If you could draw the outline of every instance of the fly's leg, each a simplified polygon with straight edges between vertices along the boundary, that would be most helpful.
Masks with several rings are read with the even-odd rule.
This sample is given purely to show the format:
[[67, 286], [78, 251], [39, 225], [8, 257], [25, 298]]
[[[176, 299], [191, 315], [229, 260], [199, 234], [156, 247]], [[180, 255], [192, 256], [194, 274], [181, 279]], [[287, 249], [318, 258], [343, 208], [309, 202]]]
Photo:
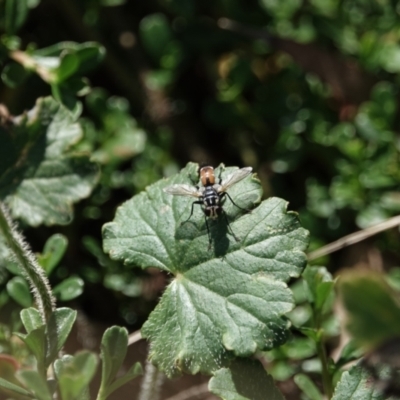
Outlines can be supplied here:
[[246, 209], [245, 209], [239, 206], [235, 203], [231, 197], [227, 192], [223, 192], [221, 195], [222, 200], [225, 195], [229, 198], [232, 203], [233, 204], [238, 208], [244, 211], [250, 212], [252, 210]]
[[189, 218], [181, 223], [181, 225], [189, 221], [189, 220], [192, 216], [193, 215], [194, 205], [202, 205], [203, 203], [203, 201], [202, 201], [198, 200], [200, 201], [195, 201], [192, 203], [191, 212]]
[[218, 177], [218, 182], [220, 186], [222, 183], [222, 172], [225, 168], [225, 166], [226, 165], [222, 164], [220, 166]]
[[240, 240], [234, 233], [230, 225], [226, 212], [222, 210], [222, 215], [223, 213], [228, 229], [229, 232], [230, 230], [230, 233], [234, 238], [236, 241], [237, 242], [241, 241]]
[[210, 251], [212, 246], [212, 241], [210, 232], [208, 222], [207, 216], [205, 214], [205, 220], [207, 231], [209, 242], [208, 251]]

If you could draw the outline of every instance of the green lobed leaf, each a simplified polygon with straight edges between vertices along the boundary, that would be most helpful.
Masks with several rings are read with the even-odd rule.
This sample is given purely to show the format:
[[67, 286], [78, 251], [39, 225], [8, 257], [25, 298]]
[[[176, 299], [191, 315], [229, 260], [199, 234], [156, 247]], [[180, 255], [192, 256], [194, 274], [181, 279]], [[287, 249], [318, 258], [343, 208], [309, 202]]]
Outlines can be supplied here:
[[73, 356], [67, 355], [55, 361], [55, 371], [57, 376], [61, 394], [62, 400], [73, 400], [80, 399], [84, 396], [84, 392], [88, 389], [89, 384], [93, 378], [97, 368], [98, 360], [95, 354], [87, 351], [82, 351]]
[[102, 372], [102, 385], [109, 386], [115, 377], [123, 362], [126, 355], [128, 343], [128, 332], [125, 328], [114, 326], [105, 331], [101, 344]]
[[283, 396], [274, 384], [272, 377], [268, 375], [261, 363], [257, 361], [242, 359], [237, 359], [231, 364], [229, 368], [223, 368], [215, 372], [214, 376], [209, 383], [209, 390], [220, 397], [225, 400], [284, 400]]
[[64, 280], [53, 289], [53, 293], [57, 298], [58, 300], [65, 301], [69, 301], [79, 296], [83, 293], [84, 282], [81, 278], [77, 277], [71, 277]]
[[375, 387], [368, 372], [363, 368], [357, 365], [352, 367], [349, 371], [344, 372], [341, 377], [335, 388], [332, 400], [383, 400], [383, 398], [376, 387]]
[[72, 203], [77, 201], [89, 195], [98, 178], [98, 167], [89, 161], [88, 156], [69, 154], [65, 151], [81, 138], [81, 128], [72, 118], [68, 111], [52, 98], [38, 99], [36, 106], [29, 112], [13, 119], [9, 125], [0, 127], [0, 141], [2, 145], [0, 149], [0, 198], [8, 203], [14, 217], [20, 218], [30, 225], [35, 226], [44, 223], [48, 225], [68, 223], [72, 217]]
[[7, 285], [6, 285], [9, 296], [20, 305], [23, 307], [31, 307], [33, 299], [30, 290], [29, 285], [25, 279], [21, 277], [17, 276], [8, 281]]
[[[168, 195], [161, 190], [172, 184], [184, 183], [191, 184], [191, 178], [197, 176], [197, 165], [190, 163], [179, 175], [158, 182], [120, 207], [113, 222], [106, 224], [103, 229], [104, 249], [114, 259], [146, 268], [152, 266], [168, 271], [176, 277], [166, 290], [159, 304], [143, 327], [142, 334], [151, 341], [150, 357], [155, 364], [170, 376], [182, 371], [210, 373], [221, 367], [226, 360], [234, 355], [245, 357], [254, 354], [257, 350], [270, 349], [285, 342], [287, 332], [287, 320], [282, 316], [293, 308], [293, 297], [285, 282], [291, 278], [299, 276], [306, 261], [304, 251], [308, 243], [308, 234], [300, 225], [296, 214], [286, 211], [286, 202], [276, 198], [268, 199], [250, 213], [238, 218], [243, 212], [227, 200], [224, 209], [230, 221], [231, 229], [240, 239], [237, 243], [232, 237], [224, 218], [209, 222], [214, 251], [208, 251], [208, 237], [203, 213], [198, 207], [188, 222], [181, 224], [190, 214], [193, 199]], [[240, 207], [247, 209], [259, 201], [261, 194], [259, 181], [249, 176], [229, 189], [229, 194]], [[223, 170], [216, 168], [216, 174], [226, 177], [237, 168], [227, 168]]]
[[26, 329], [27, 333], [29, 333], [34, 330], [39, 328], [44, 325], [41, 315], [38, 310], [32, 307], [31, 307], [21, 311], [20, 316], [20, 317], [25, 329]]
[[43, 378], [37, 371], [31, 370], [22, 370], [17, 372], [17, 377], [25, 386], [29, 388], [30, 392], [34, 393], [35, 399], [42, 400], [52, 400], [52, 396], [46, 381]]

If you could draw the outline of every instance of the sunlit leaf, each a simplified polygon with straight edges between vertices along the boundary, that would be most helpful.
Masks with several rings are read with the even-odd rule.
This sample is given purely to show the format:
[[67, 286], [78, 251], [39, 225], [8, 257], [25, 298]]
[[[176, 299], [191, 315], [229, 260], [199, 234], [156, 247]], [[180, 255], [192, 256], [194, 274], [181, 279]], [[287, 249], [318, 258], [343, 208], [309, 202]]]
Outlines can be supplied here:
[[[193, 199], [168, 195], [161, 190], [172, 184], [184, 183], [191, 184], [191, 178], [196, 177], [197, 165], [189, 164], [180, 174], [172, 178], [158, 182], [120, 207], [114, 221], [105, 225], [103, 232], [105, 250], [114, 259], [145, 268], [153, 266], [168, 271], [175, 277], [166, 290], [160, 302], [142, 329], [142, 334], [152, 342], [150, 357], [159, 367], [170, 375], [182, 371], [211, 373], [222, 366], [224, 362], [232, 356], [248, 356], [259, 350], [272, 348], [286, 341], [287, 320], [282, 316], [293, 308], [292, 294], [285, 284], [287, 280], [300, 274], [305, 262], [304, 250], [308, 242], [308, 233], [300, 226], [296, 213], [286, 212], [286, 201], [272, 197], [250, 212], [238, 219], [243, 212], [227, 200], [224, 207], [230, 221], [230, 230], [223, 216], [216, 221], [209, 221], [213, 246], [212, 251], [208, 251], [208, 236], [203, 213], [199, 208], [195, 210], [190, 221], [180, 224], [189, 217]], [[228, 189], [229, 194], [241, 208], [251, 208], [261, 197], [259, 181], [250, 176]], [[227, 168], [222, 173], [222, 179], [233, 172], [236, 168]], [[232, 231], [239, 239], [238, 243], [232, 236]]]

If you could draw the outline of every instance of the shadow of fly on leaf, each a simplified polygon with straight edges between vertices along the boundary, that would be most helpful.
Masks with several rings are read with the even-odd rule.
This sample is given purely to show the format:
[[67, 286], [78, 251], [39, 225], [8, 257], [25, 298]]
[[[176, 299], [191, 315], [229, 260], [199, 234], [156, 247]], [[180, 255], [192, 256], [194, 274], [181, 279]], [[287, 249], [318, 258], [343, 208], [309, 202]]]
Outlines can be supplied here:
[[[195, 206], [199, 205], [204, 213], [205, 223], [209, 242], [208, 251], [212, 246], [212, 236], [209, 223], [209, 219], [214, 221], [220, 225], [222, 219], [224, 222], [225, 239], [227, 233], [231, 234], [238, 243], [240, 241], [231, 228], [227, 214], [223, 207], [227, 198], [236, 207], [241, 210], [249, 212], [250, 210], [241, 207], [234, 201], [227, 191], [231, 187], [251, 174], [253, 168], [247, 167], [233, 171], [222, 180], [223, 164], [221, 167], [217, 178], [216, 179], [214, 167], [207, 165], [199, 168], [199, 178], [201, 185], [174, 184], [163, 189], [165, 192], [172, 195], [193, 197], [197, 199], [192, 203], [190, 215], [181, 225], [188, 223], [192, 216]], [[221, 242], [214, 241], [218, 244], [218, 252], [222, 253]], [[219, 236], [219, 241], [222, 239]]]

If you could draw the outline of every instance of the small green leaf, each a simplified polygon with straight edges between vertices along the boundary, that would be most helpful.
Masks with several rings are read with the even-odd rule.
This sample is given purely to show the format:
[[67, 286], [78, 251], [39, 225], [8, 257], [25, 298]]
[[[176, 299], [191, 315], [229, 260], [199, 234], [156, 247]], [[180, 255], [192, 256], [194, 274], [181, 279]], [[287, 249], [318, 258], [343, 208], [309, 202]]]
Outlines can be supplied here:
[[379, 394], [379, 390], [375, 387], [371, 381], [371, 378], [368, 372], [363, 368], [357, 365], [352, 367], [349, 371], [344, 372], [336, 386], [332, 400], [382, 400], [385, 398]]
[[66, 224], [72, 219], [72, 203], [77, 201], [89, 195], [98, 178], [98, 167], [89, 161], [88, 157], [80, 155], [66, 154], [66, 150], [82, 136], [80, 126], [74, 122], [69, 112], [52, 98], [39, 99], [35, 108], [28, 113], [14, 119], [11, 125], [0, 127], [0, 141], [2, 145], [0, 149], [0, 200], [6, 200], [10, 207], [13, 217], [22, 219], [33, 227], [43, 223], [50, 224]]
[[82, 351], [73, 356], [64, 356], [60, 359], [56, 360], [55, 365], [55, 371], [58, 379], [62, 400], [74, 400], [81, 399], [83, 394], [88, 390], [89, 384], [93, 378], [97, 368], [98, 360], [95, 354], [87, 351]]
[[382, 275], [371, 272], [357, 272], [353, 271], [342, 275], [339, 281], [340, 285], [340, 292], [345, 308], [348, 313], [348, 323], [347, 328], [357, 343], [372, 348], [394, 337], [400, 337], [400, 317], [399, 296], [397, 292], [394, 292], [384, 279]]
[[32, 308], [28, 308], [21, 311], [20, 316], [23, 324], [27, 332], [28, 333], [29, 333], [34, 330], [39, 328], [44, 325], [41, 315], [37, 309], [30, 307]]
[[359, 347], [354, 340], [351, 340], [344, 346], [341, 352], [340, 356], [338, 360], [335, 364], [335, 366], [339, 368], [350, 362], [360, 358], [364, 355], [365, 351]]
[[72, 117], [76, 119], [81, 115], [83, 107], [81, 101], [78, 100], [76, 92], [70, 88], [67, 81], [60, 84], [54, 82], [51, 86], [52, 92], [53, 97], [58, 101], [67, 109], [68, 109]]
[[105, 48], [99, 44], [95, 42], [85, 42], [87, 43], [78, 44], [78, 47], [76, 53], [79, 62], [77, 72], [80, 75], [82, 75], [93, 69], [95, 67], [102, 61], [105, 55]]
[[41, 400], [52, 400], [52, 396], [46, 381], [42, 377], [37, 371], [31, 370], [22, 370], [17, 372], [17, 377], [25, 386], [29, 388], [32, 393], [34, 393], [36, 399]]
[[297, 374], [294, 378], [294, 380], [297, 385], [307, 397], [311, 400], [323, 400], [323, 396], [317, 387], [314, 383], [307, 375], [303, 374]]
[[30, 307], [32, 304], [32, 297], [29, 286], [27, 282], [24, 278], [18, 276], [11, 279], [7, 284], [7, 291], [10, 297], [19, 304], [23, 307]]
[[164, 54], [168, 45], [173, 40], [172, 32], [168, 21], [165, 15], [160, 13], [156, 13], [145, 17], [141, 20], [139, 28], [140, 36], [143, 45], [146, 50], [155, 60], [159, 61]]
[[209, 390], [220, 397], [225, 400], [263, 400], [267, 399], [276, 400], [284, 400], [283, 396], [275, 385], [271, 376], [267, 374], [260, 362], [246, 359], [237, 359], [231, 364], [229, 368], [223, 368], [215, 372], [214, 377], [209, 380]]
[[5, 0], [5, 16], [4, 14], [5, 22], [5, 30], [7, 34], [11, 35], [15, 34], [18, 29], [25, 21], [28, 14], [28, 6], [27, 1], [21, 0]]
[[[158, 182], [120, 207], [114, 221], [103, 226], [104, 249], [113, 259], [144, 268], [152, 266], [167, 271], [175, 276], [165, 292], [159, 304], [143, 327], [142, 334], [151, 340], [150, 357], [155, 364], [170, 376], [182, 371], [212, 373], [233, 355], [246, 357], [260, 350], [270, 349], [283, 343], [287, 336], [287, 320], [282, 316], [294, 307], [292, 295], [285, 282], [300, 274], [306, 260], [303, 252], [308, 243], [308, 233], [300, 226], [296, 213], [286, 212], [286, 201], [272, 197], [250, 212], [238, 219], [243, 212], [227, 200], [224, 205], [224, 209], [230, 220], [230, 228], [240, 239], [238, 243], [234, 240], [224, 218], [209, 222], [214, 251], [208, 251], [208, 236], [203, 212], [198, 208], [187, 223], [181, 224], [190, 214], [193, 199], [185, 197], [172, 196], [163, 192], [163, 188], [173, 184], [192, 184], [190, 177], [197, 176], [197, 165], [189, 164], [180, 174]], [[240, 207], [250, 209], [261, 197], [259, 181], [249, 176], [229, 189], [229, 194]], [[238, 168], [217, 169], [215, 174], [221, 174], [223, 180]]]
[[115, 377], [123, 362], [126, 355], [128, 343], [128, 332], [125, 328], [114, 326], [105, 331], [101, 344], [102, 372], [102, 386], [106, 387], [110, 385], [112, 381]]
[[1, 78], [5, 84], [11, 88], [15, 88], [21, 85], [30, 73], [20, 64], [15, 62], [11, 62], [4, 67], [1, 74]]
[[0, 377], [0, 388], [7, 390], [9, 390], [21, 395], [30, 397], [30, 393], [23, 388]]
[[61, 83], [75, 73], [79, 66], [79, 57], [73, 52], [67, 52], [60, 58], [60, 64], [55, 71], [56, 83]]
[[58, 353], [63, 346], [69, 334], [76, 319], [77, 312], [68, 308], [57, 308], [52, 314], [49, 320], [47, 328], [47, 339], [49, 344], [48, 351], [46, 358], [46, 365], [49, 365], [56, 358]]
[[330, 295], [333, 293], [334, 283], [330, 274], [325, 267], [309, 266], [303, 272], [302, 276], [307, 284], [308, 289], [310, 294], [310, 300], [314, 305], [315, 309], [320, 312], [323, 308]]
[[117, 378], [107, 389], [106, 392], [106, 396], [108, 396], [116, 390], [130, 381], [135, 378], [139, 375], [143, 374], [143, 370], [141, 365], [138, 361], [130, 368], [126, 374], [121, 377]]
[[56, 267], [61, 260], [64, 255], [68, 245], [68, 241], [67, 237], [61, 234], [53, 234], [46, 242], [43, 251], [38, 260], [40, 264], [44, 269], [49, 276], [51, 271]]
[[38, 363], [42, 368], [45, 364], [46, 347], [46, 327], [43, 325], [38, 328], [31, 331], [26, 335], [15, 333], [14, 334], [24, 341], [24, 342], [34, 355], [36, 358]]
[[83, 291], [84, 286], [84, 282], [81, 278], [77, 277], [70, 277], [61, 282], [59, 285], [55, 286], [53, 290], [53, 294], [57, 297], [58, 300], [65, 301], [69, 301], [81, 295]]

